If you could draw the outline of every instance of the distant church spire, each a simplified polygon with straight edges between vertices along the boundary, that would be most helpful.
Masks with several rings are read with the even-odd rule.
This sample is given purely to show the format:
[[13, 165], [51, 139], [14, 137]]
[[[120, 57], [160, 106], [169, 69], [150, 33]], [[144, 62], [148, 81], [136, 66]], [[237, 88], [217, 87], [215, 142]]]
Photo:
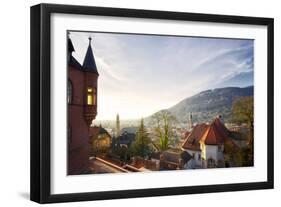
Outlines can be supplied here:
[[96, 73], [98, 76], [98, 73], [94, 57], [91, 45], [91, 41], [92, 39], [91, 37], [87, 38], [89, 39], [89, 43], [88, 47], [83, 63], [83, 69], [88, 71], [91, 72]]
[[190, 112], [189, 121], [189, 128], [192, 129], [193, 127], [192, 114], [192, 112]]
[[117, 114], [116, 119], [116, 137], [120, 136], [121, 134], [120, 127], [120, 123], [119, 114]]

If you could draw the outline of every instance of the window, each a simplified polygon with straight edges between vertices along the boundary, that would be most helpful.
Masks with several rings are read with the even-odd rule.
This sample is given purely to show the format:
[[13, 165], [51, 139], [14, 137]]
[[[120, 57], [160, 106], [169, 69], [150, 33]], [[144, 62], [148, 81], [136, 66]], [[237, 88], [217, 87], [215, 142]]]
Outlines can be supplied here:
[[87, 90], [87, 105], [96, 105], [96, 90], [91, 87], [88, 87]]
[[70, 104], [72, 103], [72, 98], [73, 88], [72, 83], [69, 79], [68, 81], [67, 88], [67, 103]]
[[208, 167], [215, 167], [215, 160], [211, 158], [209, 158], [208, 161]]
[[87, 93], [87, 104], [89, 105], [93, 105], [93, 89], [89, 87], [88, 86]]
[[198, 154], [198, 160], [201, 160], [201, 154]]

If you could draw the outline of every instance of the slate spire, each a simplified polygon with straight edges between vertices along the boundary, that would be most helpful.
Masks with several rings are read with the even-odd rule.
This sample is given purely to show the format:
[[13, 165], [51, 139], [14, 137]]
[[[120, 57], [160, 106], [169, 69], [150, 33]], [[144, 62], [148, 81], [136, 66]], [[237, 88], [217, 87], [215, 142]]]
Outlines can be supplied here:
[[82, 66], [84, 70], [98, 74], [98, 73], [94, 57], [91, 45], [91, 41], [92, 39], [93, 38], [89, 37], [89, 45], [84, 59], [83, 66]]
[[73, 54], [71, 53], [75, 51], [74, 47], [70, 38], [70, 33], [69, 32], [67, 33], [68, 39], [68, 52], [71, 54], [69, 55]]

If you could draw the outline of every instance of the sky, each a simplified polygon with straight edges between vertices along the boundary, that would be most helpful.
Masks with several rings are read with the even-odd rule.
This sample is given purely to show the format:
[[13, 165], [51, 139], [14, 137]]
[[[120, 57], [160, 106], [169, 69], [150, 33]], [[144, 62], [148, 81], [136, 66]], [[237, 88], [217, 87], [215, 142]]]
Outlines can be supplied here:
[[118, 112], [121, 119], [139, 119], [150, 115], [162, 109], [168, 108], [176, 104], [182, 100], [204, 90], [232, 86], [245, 87], [253, 84], [253, 62], [254, 40], [190, 37], [146, 35], [103, 33], [75, 32], [70, 32], [70, 37], [73, 43], [75, 50], [73, 55], [82, 65], [89, 42], [88, 38], [93, 37], [91, 42], [96, 63], [99, 74], [98, 85], [98, 111], [97, 120], [114, 120]]

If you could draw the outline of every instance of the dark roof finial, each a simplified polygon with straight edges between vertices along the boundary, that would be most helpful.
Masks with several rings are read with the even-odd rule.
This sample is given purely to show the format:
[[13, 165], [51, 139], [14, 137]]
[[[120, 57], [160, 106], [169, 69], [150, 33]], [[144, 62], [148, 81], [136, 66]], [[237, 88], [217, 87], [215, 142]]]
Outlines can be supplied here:
[[91, 43], [92, 37], [91, 39], [90, 35], [88, 39], [89, 39], [89, 46]]

